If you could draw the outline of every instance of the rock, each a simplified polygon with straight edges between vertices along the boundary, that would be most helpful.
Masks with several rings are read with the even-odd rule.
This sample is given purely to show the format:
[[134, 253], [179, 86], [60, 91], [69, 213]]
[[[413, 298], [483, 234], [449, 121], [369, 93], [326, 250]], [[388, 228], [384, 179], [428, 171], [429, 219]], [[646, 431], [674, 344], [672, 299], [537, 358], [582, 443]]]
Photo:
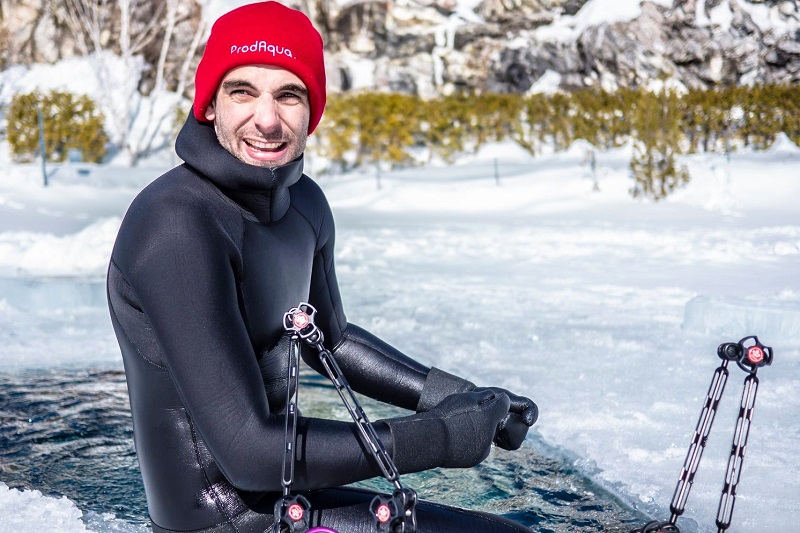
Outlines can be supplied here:
[[[466, 3], [453, 0], [298, 0], [293, 4], [307, 12], [324, 37], [331, 92], [365, 89], [397, 91], [432, 96], [460, 91], [528, 92], [546, 72], [559, 81], [561, 89], [636, 87], [658, 80], [671, 80], [673, 85], [698, 88], [753, 83], [794, 83], [800, 75], [800, 0], [642, 0], [639, 14], [628, 21], [602, 20], [594, 9], [596, 0], [474, 0]], [[69, 27], [65, 5], [44, 0], [21, 0], [3, 3], [2, 15], [9, 42], [6, 67], [16, 63], [52, 62], [80, 53], [82, 46]], [[174, 85], [194, 31], [189, 24], [173, 35], [167, 83]], [[154, 72], [159, 50], [158, 43], [144, 50], [144, 60], [152, 66], [144, 72]], [[102, 37], [110, 47], [119, 40], [111, 24]], [[147, 93], [154, 80], [142, 79], [138, 86]], [[116, 2], [108, 2], [104, 9], [119, 9]], [[188, 13], [184, 20], [199, 20], [199, 15]], [[590, 12], [596, 18], [586, 24]], [[113, 21], [111, 11], [104, 16]]]

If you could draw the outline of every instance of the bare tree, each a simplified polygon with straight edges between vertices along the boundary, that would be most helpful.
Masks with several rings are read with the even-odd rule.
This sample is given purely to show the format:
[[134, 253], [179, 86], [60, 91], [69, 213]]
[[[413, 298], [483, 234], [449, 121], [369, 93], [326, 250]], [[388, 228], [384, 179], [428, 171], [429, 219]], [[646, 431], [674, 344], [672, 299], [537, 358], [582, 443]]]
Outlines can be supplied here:
[[179, 4], [179, 0], [165, 0], [166, 8], [164, 35], [158, 61], [156, 68], [156, 76], [155, 89], [159, 91], [165, 88], [164, 74], [167, 57], [176, 23]]
[[73, 32], [77, 47], [83, 55], [88, 56], [93, 52], [103, 50], [103, 29], [111, 26], [111, 9], [108, 0], [98, 0], [94, 1], [82, 0], [67, 0], [65, 8], [66, 22]]
[[162, 14], [166, 5], [173, 5], [173, 9], [177, 11], [177, 2], [170, 0], [165, 1], [143, 0], [117, 0], [120, 18], [120, 52], [123, 57], [132, 56], [139, 53], [158, 36], [161, 29]]
[[179, 95], [183, 95], [185, 91], [191, 76], [189, 71], [191, 67], [194, 58], [202, 40], [206, 37], [206, 33], [209, 27], [203, 8], [203, 4], [202, 0], [196, 0], [201, 10], [201, 15], [198, 22], [192, 39], [188, 49], [185, 54], [178, 76], [177, 88], [176, 91]]
[[155, 85], [148, 101], [138, 108], [142, 115], [133, 118], [141, 123], [141, 134], [138, 139], [130, 141], [131, 149], [131, 163], [135, 164], [140, 157], [146, 156], [156, 143], [157, 138], [170, 114], [157, 111], [157, 107], [161, 100], [167, 97], [167, 91], [165, 78], [166, 62], [178, 16], [180, 0], [165, 0], [166, 10], [164, 34], [156, 67]]
[[[73, 31], [78, 49], [85, 55], [94, 60], [103, 106], [113, 129], [113, 138], [123, 151], [135, 162], [141, 149], [138, 142], [134, 145], [131, 138], [131, 130], [141, 110], [141, 96], [137, 92], [144, 61], [138, 55], [159, 35], [162, 21], [161, 14], [165, 6], [165, 2], [150, 0], [66, 0], [66, 22]], [[123, 76], [118, 76], [112, 65], [112, 61], [121, 61]], [[168, 5], [176, 4], [178, 0], [169, 0]], [[163, 84], [163, 64], [160, 76]], [[164, 44], [168, 51], [169, 42]], [[170, 37], [174, 28], [170, 28]], [[112, 54], [120, 59], [115, 60]]]
[[204, 10], [205, 0], [64, 0], [62, 7], [64, 23], [73, 33], [77, 51], [94, 61], [96, 74], [100, 88], [101, 107], [106, 115], [111, 139], [133, 164], [153, 150], [166, 144], [165, 136], [170, 136], [177, 107], [192, 86], [192, 68], [209, 28]]

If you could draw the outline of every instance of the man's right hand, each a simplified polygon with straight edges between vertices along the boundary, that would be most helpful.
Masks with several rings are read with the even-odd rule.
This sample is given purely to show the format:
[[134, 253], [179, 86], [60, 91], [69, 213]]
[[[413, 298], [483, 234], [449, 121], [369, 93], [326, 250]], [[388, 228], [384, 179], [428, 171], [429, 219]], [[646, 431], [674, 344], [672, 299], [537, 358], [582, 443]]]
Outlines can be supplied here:
[[393, 439], [393, 458], [399, 470], [406, 472], [418, 471], [438, 467], [465, 468], [475, 466], [484, 460], [488, 455], [499, 424], [509, 411], [510, 401], [507, 395], [488, 389], [482, 391], [451, 394], [428, 411], [402, 418], [383, 420], [391, 428]]
[[498, 426], [508, 413], [510, 406], [510, 401], [507, 395], [488, 390], [454, 394], [446, 398], [428, 413], [440, 416], [446, 425], [449, 439], [449, 455], [443, 467], [471, 467], [483, 461], [489, 454]]

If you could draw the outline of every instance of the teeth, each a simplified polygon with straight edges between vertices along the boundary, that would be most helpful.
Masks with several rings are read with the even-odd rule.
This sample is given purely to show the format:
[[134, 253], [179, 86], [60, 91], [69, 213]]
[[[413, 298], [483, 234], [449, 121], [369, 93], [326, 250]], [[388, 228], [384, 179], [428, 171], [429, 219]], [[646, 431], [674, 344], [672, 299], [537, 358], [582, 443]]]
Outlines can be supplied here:
[[247, 140], [246, 143], [255, 148], [263, 150], [275, 150], [281, 147], [284, 144], [280, 142], [271, 142], [271, 143], [259, 141], [251, 140]]

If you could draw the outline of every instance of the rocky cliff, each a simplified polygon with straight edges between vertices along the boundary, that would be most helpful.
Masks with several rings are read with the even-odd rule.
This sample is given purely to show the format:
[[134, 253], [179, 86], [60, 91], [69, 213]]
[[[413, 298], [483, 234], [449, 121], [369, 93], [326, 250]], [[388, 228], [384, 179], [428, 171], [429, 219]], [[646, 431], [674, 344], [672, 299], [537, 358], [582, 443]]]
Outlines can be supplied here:
[[797, 83], [800, 79], [800, 8], [797, 0], [682, 0], [668, 1], [584, 0], [486, 0], [479, 2], [397, 0], [393, 2], [355, 2], [339, 6], [336, 11], [305, 6], [326, 29], [333, 85], [338, 88], [373, 87], [428, 95], [468, 89], [506, 93], [594, 87], [633, 87], [666, 82], [695, 88], [756, 83]]
[[[292, 4], [308, 13], [322, 33], [327, 46], [330, 87], [333, 92], [363, 89], [394, 91], [430, 96], [461, 91], [519, 93], [598, 87], [609, 89], [668, 83], [694, 88], [759, 83], [797, 83], [800, 79], [800, 0], [430, 0], [298, 0]], [[68, 7], [83, 3], [77, 0], [62, 3], [45, 0], [0, 0], [1, 41], [5, 65], [22, 62], [53, 62], [86, 49], [70, 20]], [[211, 1], [178, 0], [185, 5], [170, 38], [176, 40], [168, 52], [166, 77], [172, 86], [189, 48], [190, 38], [209, 17], [200, 13]], [[131, 0], [139, 9], [142, 36], [148, 31], [152, 43], [140, 49], [148, 64], [156, 64], [165, 31], [161, 28], [145, 29], [159, 1]], [[102, 37], [111, 49], [118, 40], [114, 34], [120, 18], [107, 12]], [[93, 2], [113, 11], [117, 2]], [[147, 69], [140, 86], [145, 93], [149, 85]], [[202, 46], [194, 53], [196, 62]]]

